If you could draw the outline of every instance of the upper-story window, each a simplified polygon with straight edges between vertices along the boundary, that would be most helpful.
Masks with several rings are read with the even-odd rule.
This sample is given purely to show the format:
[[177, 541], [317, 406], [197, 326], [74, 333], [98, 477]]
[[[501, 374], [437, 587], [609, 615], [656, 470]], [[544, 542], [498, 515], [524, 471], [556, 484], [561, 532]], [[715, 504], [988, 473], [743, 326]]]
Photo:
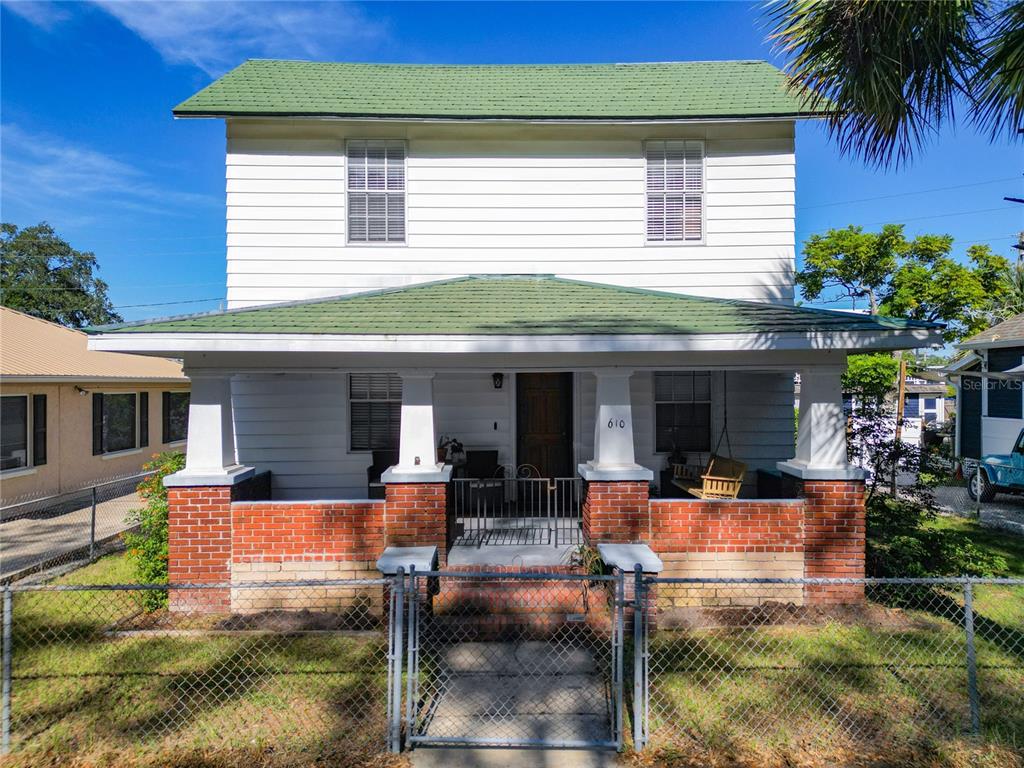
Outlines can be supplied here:
[[347, 185], [348, 243], [403, 243], [405, 239], [405, 198], [406, 176], [405, 166], [406, 150], [405, 142], [398, 140], [349, 140], [347, 144]]
[[647, 203], [646, 236], [648, 242], [701, 242], [704, 236], [704, 142], [697, 140], [658, 140], [645, 142]]

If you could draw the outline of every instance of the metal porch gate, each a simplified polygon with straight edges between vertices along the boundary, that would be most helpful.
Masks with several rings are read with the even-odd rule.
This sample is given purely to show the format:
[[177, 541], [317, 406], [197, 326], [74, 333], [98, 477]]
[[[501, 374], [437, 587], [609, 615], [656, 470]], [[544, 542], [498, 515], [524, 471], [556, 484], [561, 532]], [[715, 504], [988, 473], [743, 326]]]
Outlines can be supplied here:
[[407, 669], [404, 718], [408, 745], [458, 745], [576, 747], [621, 749], [623, 737], [623, 697], [624, 579], [620, 576], [593, 576], [565, 573], [414, 572], [410, 575], [407, 599]]

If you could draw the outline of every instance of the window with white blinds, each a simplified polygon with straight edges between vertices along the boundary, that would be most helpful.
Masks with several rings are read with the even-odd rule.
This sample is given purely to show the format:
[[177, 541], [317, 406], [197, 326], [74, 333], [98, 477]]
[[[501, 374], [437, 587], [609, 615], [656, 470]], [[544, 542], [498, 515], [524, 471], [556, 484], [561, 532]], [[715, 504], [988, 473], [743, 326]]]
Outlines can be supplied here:
[[661, 140], [645, 142], [647, 205], [646, 232], [647, 240], [653, 242], [700, 242], [704, 236], [704, 142], [695, 140]]
[[398, 375], [389, 373], [349, 374], [350, 449], [356, 451], [395, 449], [399, 447], [402, 389], [401, 379]]
[[347, 144], [347, 187], [348, 241], [352, 243], [400, 243], [405, 241], [406, 231], [405, 220], [406, 146], [404, 141], [388, 140], [349, 140]]

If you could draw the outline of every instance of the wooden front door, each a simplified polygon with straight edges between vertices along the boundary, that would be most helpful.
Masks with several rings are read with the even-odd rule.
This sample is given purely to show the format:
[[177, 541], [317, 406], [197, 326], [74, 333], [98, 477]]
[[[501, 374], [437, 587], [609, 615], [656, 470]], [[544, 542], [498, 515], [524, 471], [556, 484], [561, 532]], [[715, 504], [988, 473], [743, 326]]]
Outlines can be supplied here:
[[574, 477], [572, 441], [572, 390], [573, 378], [571, 373], [519, 373], [517, 377], [517, 460], [520, 465], [527, 464], [534, 466], [543, 478]]

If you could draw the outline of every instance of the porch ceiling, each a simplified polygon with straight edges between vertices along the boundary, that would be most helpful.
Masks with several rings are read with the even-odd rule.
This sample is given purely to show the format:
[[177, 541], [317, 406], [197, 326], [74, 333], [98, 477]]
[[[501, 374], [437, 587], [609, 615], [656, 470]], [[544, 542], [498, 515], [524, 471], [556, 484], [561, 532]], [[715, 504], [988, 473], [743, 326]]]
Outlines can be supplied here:
[[687, 336], [879, 334], [934, 331], [942, 327], [936, 324], [767, 303], [690, 296], [577, 281], [549, 276], [492, 275], [467, 277], [367, 293], [88, 329], [91, 334], [291, 334], [345, 336], [663, 336]]

